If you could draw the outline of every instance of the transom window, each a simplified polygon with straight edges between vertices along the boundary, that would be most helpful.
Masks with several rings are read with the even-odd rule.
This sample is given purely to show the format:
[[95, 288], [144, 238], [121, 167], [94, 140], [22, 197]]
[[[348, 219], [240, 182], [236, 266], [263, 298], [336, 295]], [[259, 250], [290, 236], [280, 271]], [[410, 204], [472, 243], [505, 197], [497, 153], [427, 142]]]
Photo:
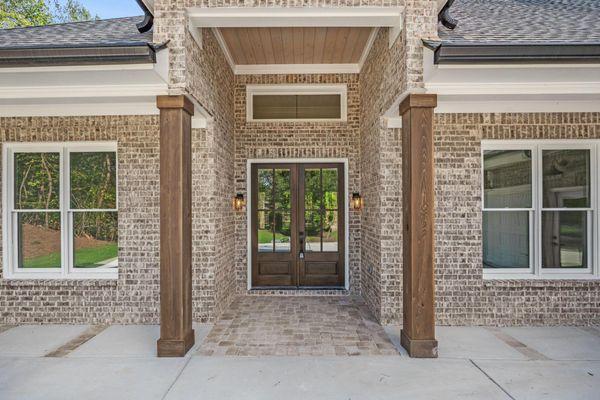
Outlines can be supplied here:
[[247, 120], [260, 122], [277, 121], [347, 121], [347, 88], [345, 84], [325, 85], [316, 84], [310, 85], [285, 85], [247, 85]]
[[8, 278], [86, 278], [117, 278], [118, 250], [117, 175], [116, 143], [29, 144], [28, 143], [4, 144], [3, 180], [4, 206], [3, 230], [4, 234], [4, 275]]
[[520, 277], [541, 277], [582, 278], [586, 276], [597, 276], [597, 228], [598, 224], [597, 201], [597, 141], [539, 141], [486, 141], [482, 142], [483, 188], [483, 264], [486, 277], [506, 277], [510, 274]]

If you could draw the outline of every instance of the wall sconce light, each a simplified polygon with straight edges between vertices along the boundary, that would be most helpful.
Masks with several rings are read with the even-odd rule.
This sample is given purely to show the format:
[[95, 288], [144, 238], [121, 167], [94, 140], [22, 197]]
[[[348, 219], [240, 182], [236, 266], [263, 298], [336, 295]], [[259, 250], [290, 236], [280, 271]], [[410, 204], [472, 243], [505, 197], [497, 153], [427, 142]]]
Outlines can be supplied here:
[[354, 192], [352, 195], [351, 202], [351, 206], [355, 211], [359, 211], [363, 208], [364, 204], [364, 200], [358, 192]]
[[246, 204], [246, 202], [244, 198], [244, 195], [240, 193], [238, 193], [234, 198], [233, 203], [233, 207], [235, 211], [243, 211], [244, 208]]

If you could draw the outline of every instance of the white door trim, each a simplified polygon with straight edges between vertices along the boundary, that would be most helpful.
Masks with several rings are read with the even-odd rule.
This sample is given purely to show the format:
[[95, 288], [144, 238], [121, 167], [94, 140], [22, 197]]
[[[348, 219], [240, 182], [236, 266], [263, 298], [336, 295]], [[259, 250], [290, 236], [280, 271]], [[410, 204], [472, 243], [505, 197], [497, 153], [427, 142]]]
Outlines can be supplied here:
[[252, 198], [251, 189], [252, 189], [251, 180], [251, 169], [253, 164], [268, 163], [339, 163], [343, 164], [344, 172], [344, 189], [345, 207], [344, 230], [346, 243], [344, 256], [345, 260], [345, 266], [344, 289], [349, 290], [350, 277], [349, 274], [349, 249], [350, 245], [349, 236], [349, 194], [348, 183], [349, 173], [348, 168], [349, 162], [348, 158], [274, 158], [272, 159], [248, 159], [246, 169], [246, 205], [247, 233], [246, 237], [247, 241], [247, 290], [252, 290], [252, 248], [251, 231], [252, 227], [251, 222]]

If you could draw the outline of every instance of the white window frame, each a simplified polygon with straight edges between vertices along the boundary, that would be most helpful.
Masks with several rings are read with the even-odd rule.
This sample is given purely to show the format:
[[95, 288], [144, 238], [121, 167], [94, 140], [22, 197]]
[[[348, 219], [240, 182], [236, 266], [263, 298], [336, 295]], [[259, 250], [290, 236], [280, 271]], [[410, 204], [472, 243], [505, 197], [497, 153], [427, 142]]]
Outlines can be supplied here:
[[[292, 84], [268, 85], [256, 84], [256, 85], [246, 85], [246, 120], [249, 122], [292, 122], [347, 122], [347, 84]], [[254, 119], [253, 114], [253, 99], [255, 95], [340, 95], [340, 118], [302, 119], [287, 118], [277, 119]]]
[[[92, 209], [76, 210], [70, 208], [70, 152], [114, 152], [117, 160], [117, 167], [116, 174], [118, 183], [118, 155], [116, 142], [62, 142], [60, 143], [3, 143], [3, 149], [2, 200], [3, 204], [3, 275], [4, 279], [111, 279], [118, 279], [118, 268], [96, 268], [88, 270], [73, 269], [73, 239], [71, 234], [72, 230], [73, 212], [78, 211], [89, 211], [118, 212], [118, 208], [97, 210]], [[61, 213], [61, 268], [43, 269], [19, 269], [17, 263], [18, 245], [16, 224], [17, 212], [14, 208], [14, 153], [29, 153], [48, 152], [60, 154], [60, 166], [59, 209], [52, 211]], [[118, 205], [118, 189], [116, 201]]]
[[[482, 214], [486, 211], [530, 211], [530, 217], [530, 246], [530, 268], [500, 268], [491, 270], [483, 268], [483, 279], [600, 279], [599, 263], [598, 261], [600, 248], [598, 226], [600, 222], [598, 206], [598, 200], [600, 196], [600, 184], [597, 169], [599, 164], [600, 148], [600, 140], [562, 139], [553, 140], [545, 139], [536, 140], [481, 140], [481, 200]], [[542, 183], [543, 179], [543, 166], [542, 151], [555, 149], [575, 150], [582, 149], [590, 150], [590, 208], [574, 208], [568, 210], [575, 211], [588, 211], [587, 241], [588, 265], [586, 269], [551, 268], [542, 268], [542, 230], [542, 211], [561, 210], [559, 209], [543, 209]], [[532, 209], [522, 208], [485, 208], [485, 189], [484, 152], [490, 150], [530, 150], [532, 155]]]

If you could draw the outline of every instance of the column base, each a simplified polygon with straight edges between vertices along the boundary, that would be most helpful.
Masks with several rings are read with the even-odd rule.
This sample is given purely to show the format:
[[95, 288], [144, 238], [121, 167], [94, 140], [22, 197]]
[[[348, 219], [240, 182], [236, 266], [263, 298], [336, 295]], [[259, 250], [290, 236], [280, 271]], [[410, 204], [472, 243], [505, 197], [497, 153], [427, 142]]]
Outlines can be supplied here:
[[407, 336], [403, 330], [401, 330], [401, 344], [407, 351], [410, 357], [415, 358], [438, 358], [438, 344], [437, 340], [433, 339], [412, 339]]
[[175, 339], [162, 339], [162, 338], [157, 341], [157, 353], [158, 357], [184, 357], [190, 349], [191, 349], [195, 342], [195, 334], [193, 329], [188, 332], [183, 340]]

